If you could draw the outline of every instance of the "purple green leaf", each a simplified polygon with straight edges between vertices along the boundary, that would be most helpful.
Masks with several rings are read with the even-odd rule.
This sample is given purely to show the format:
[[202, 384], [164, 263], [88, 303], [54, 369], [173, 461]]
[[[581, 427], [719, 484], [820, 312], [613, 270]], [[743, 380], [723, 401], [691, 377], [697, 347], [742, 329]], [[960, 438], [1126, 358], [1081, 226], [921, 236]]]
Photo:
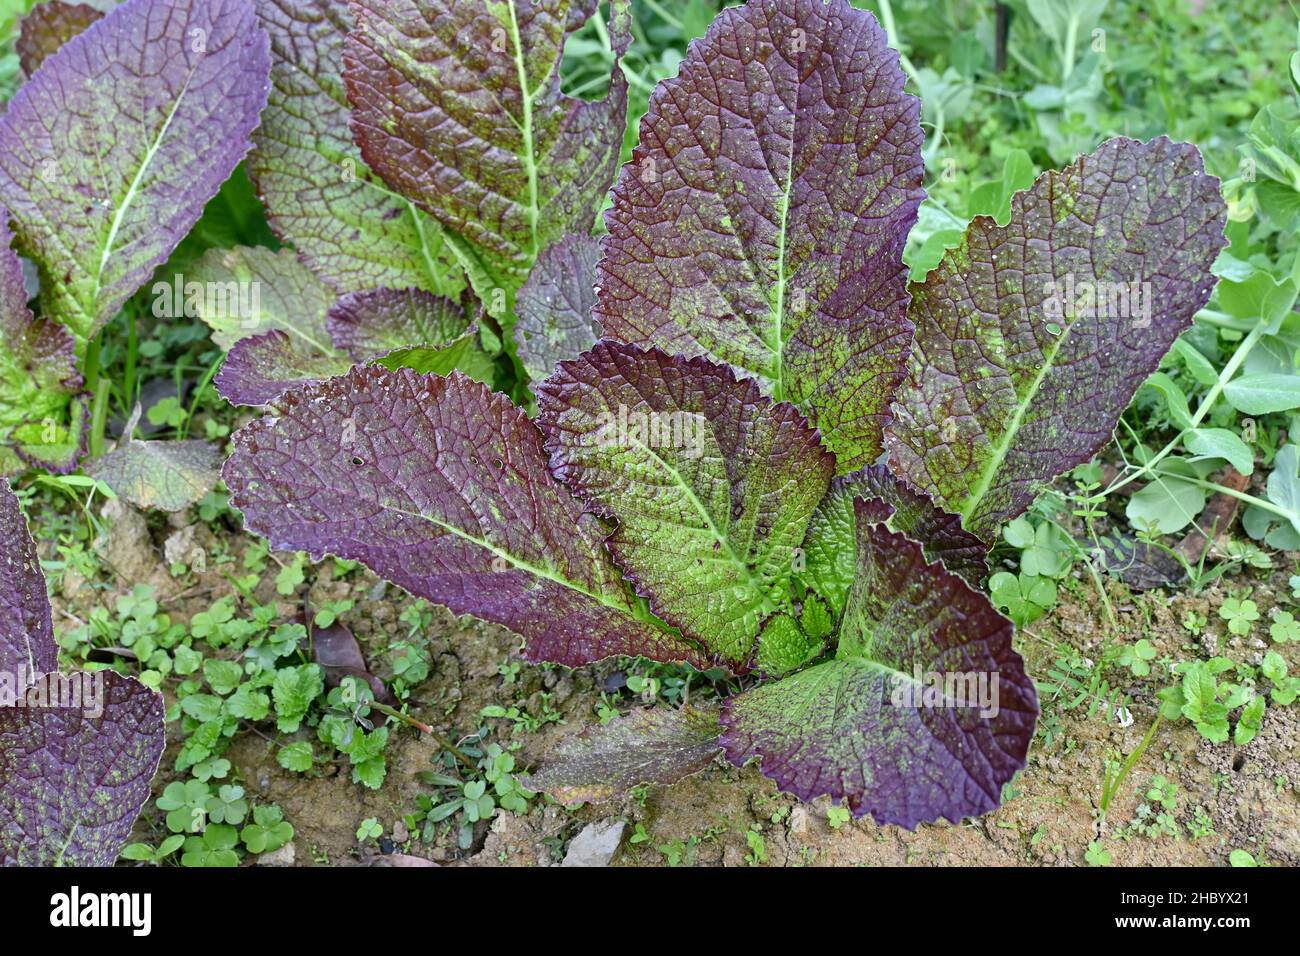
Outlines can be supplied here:
[[498, 370], [495, 360], [483, 350], [478, 331], [471, 329], [450, 342], [440, 346], [417, 346], [395, 350], [374, 359], [373, 363], [389, 369], [408, 368], [419, 374], [433, 373], [439, 375], [447, 375], [453, 370], [459, 370], [472, 379], [493, 388], [497, 386]]
[[844, 473], [878, 458], [892, 394], [903, 375], [912, 332], [902, 251], [923, 194], [919, 100], [903, 92], [904, 75], [875, 18], [841, 0], [753, 0], [720, 13], [703, 39], [692, 44], [677, 76], [658, 84], [640, 128], [640, 142], [614, 189], [599, 272], [596, 314], [607, 336], [725, 362], [759, 381], [766, 395], [796, 404], [818, 428]]
[[516, 302], [517, 321], [514, 331], [518, 353], [528, 375], [536, 382], [551, 375], [559, 361], [574, 357], [594, 346], [600, 329], [594, 319], [596, 268], [601, 255], [599, 240], [589, 236], [575, 234], [566, 236], [541, 253], [527, 280], [518, 292]]
[[15, 474], [33, 465], [60, 474], [74, 469], [85, 451], [89, 420], [82, 379], [76, 367], [75, 341], [69, 330], [49, 319], [36, 319], [29, 309], [20, 260], [11, 247], [12, 237], [4, 211], [0, 208], [0, 476]]
[[788, 599], [793, 560], [810, 518], [834, 474], [834, 456], [821, 447], [817, 433], [793, 406], [766, 398], [752, 379], [738, 379], [731, 368], [702, 358], [689, 359], [607, 340], [576, 359], [560, 363], [554, 375], [537, 386], [539, 418], [555, 474], [598, 513], [619, 523], [607, 542], [611, 554], [655, 613], [738, 669], [749, 665], [760, 626]]
[[19, 247], [40, 266], [45, 313], [66, 323], [82, 342], [91, 338], [167, 257], [200, 216], [204, 206], [243, 157], [267, 95], [269, 66], [268, 43], [247, 0], [128, 0], [57, 50], [15, 95], [0, 122], [0, 198], [16, 222]]
[[21, 21], [19, 35], [13, 42], [24, 74], [30, 77], [46, 59], [67, 42], [103, 17], [103, 11], [84, 3], [68, 3], [61, 0], [46, 0], [34, 7]]
[[[58, 649], [53, 636], [51, 612], [45, 578], [40, 566], [37, 550], [18, 502], [6, 479], [0, 478], [0, 672], [10, 680], [20, 672], [32, 675], [56, 671], [58, 666]], [[5, 702], [0, 694], [0, 705]]]
[[[353, 108], [352, 129], [365, 161], [397, 192], [438, 218], [481, 299], [500, 318], [509, 310], [492, 300], [494, 288], [511, 296], [527, 276], [539, 252], [568, 232], [589, 233], [613, 176], [625, 124], [627, 84], [620, 69], [614, 68], [608, 97], [596, 103], [573, 99], [560, 93], [560, 65], [566, 37], [596, 12], [596, 0], [354, 0], [351, 7], [356, 25], [346, 40], [344, 76]], [[611, 32], [621, 49], [629, 20], [626, 0], [615, 0]]]
[[271, 91], [247, 164], [265, 206], [271, 226], [281, 238], [292, 243], [313, 271], [340, 293], [384, 286], [398, 288], [415, 287], [454, 296], [464, 287], [463, 273], [444, 241], [439, 224], [409, 200], [395, 195], [364, 163], [351, 135], [349, 107], [343, 77], [343, 42], [353, 23], [347, 0], [257, 0], [257, 14], [271, 41]]
[[132, 438], [140, 413], [139, 405], [125, 426], [122, 439], [114, 450], [84, 463], [86, 475], [104, 482], [118, 495], [140, 508], [179, 512], [201, 499], [214, 488], [219, 479], [223, 453], [216, 445], [201, 440], [143, 440]]
[[284, 332], [305, 351], [326, 354], [333, 350], [325, 316], [335, 301], [335, 292], [314, 275], [289, 248], [274, 250], [258, 246], [239, 246], [228, 249], [211, 248], [191, 266], [189, 272], [161, 276], [152, 288], [156, 312], [161, 310], [160, 303], [169, 303], [171, 317], [179, 317], [180, 310], [201, 320], [212, 329], [212, 340], [227, 352], [238, 342], [277, 329]]
[[0, 865], [39, 866], [112, 866], [130, 834], [135, 820], [150, 795], [150, 785], [165, 745], [163, 697], [137, 681], [108, 670], [45, 675], [25, 691], [28, 706], [0, 707]]
[[404, 289], [378, 288], [348, 294], [340, 297], [327, 314], [326, 321], [334, 347], [346, 352], [356, 361], [364, 361], [389, 352], [411, 346], [437, 346], [449, 344], [467, 331], [469, 324], [464, 308], [457, 302], [414, 288]]
[[241, 340], [234, 345], [213, 381], [218, 393], [233, 405], [262, 406], [269, 404], [287, 390], [345, 374], [354, 364], [349, 358], [332, 350], [328, 352], [315, 351], [296, 342], [285, 332], [275, 329], [261, 335]]
[[920, 543], [928, 560], [941, 560], [948, 570], [960, 575], [976, 588], [988, 574], [985, 544], [961, 527], [960, 518], [937, 509], [930, 499], [891, 474], [884, 465], [873, 465], [847, 475], [837, 477], [812, 517], [803, 546], [805, 569], [799, 578], [829, 603], [835, 614], [840, 612], [857, 571], [856, 542], [858, 538], [853, 500], [866, 499], [873, 507], [873, 520], [887, 523], [890, 528]]
[[859, 499], [856, 506], [858, 572], [848, 596], [835, 659], [731, 697], [723, 707], [723, 744], [729, 759], [738, 766], [757, 756], [764, 774], [805, 801], [827, 794], [859, 816], [870, 813], [879, 824], [893, 823], [909, 828], [944, 817], [954, 822], [996, 808], [1003, 787], [1024, 765], [1037, 713], [1036, 691], [1012, 645], [1013, 627], [985, 597], [937, 562], [927, 563], [920, 545], [873, 522], [873, 506]]
[[910, 315], [918, 330], [907, 379], [897, 398], [888, 444], [893, 470], [945, 508], [960, 515], [966, 528], [988, 542], [994, 539], [998, 525], [1026, 511], [1040, 485], [1090, 458], [1110, 437], [1121, 412], [1212, 292], [1211, 265], [1224, 244], [1225, 207], [1215, 178], [1205, 174], [1198, 149], [1160, 137], [1147, 143], [1118, 138], [1061, 170], [1042, 174], [1031, 189], [1014, 197], [1008, 226], [981, 215], [971, 223], [964, 239], [923, 282], [913, 284]]
[[606, 530], [549, 473], [539, 431], [521, 408], [456, 372], [445, 378], [367, 365], [339, 378], [284, 394], [270, 415], [238, 431], [234, 450], [224, 476], [250, 530], [268, 537], [273, 547], [333, 554], [360, 562], [416, 595], [509, 628], [524, 637], [526, 657], [576, 666], [618, 654], [711, 666], [710, 657], [661, 628], [637, 607], [601, 544]]
[[567, 807], [582, 802], [599, 802], [615, 798], [635, 787], [646, 784], [667, 785], [705, 769], [721, 751], [718, 715], [687, 706], [680, 709], [661, 707], [637, 709], [606, 724], [590, 726], [563, 741], [538, 772], [519, 781], [530, 789], [544, 792]]

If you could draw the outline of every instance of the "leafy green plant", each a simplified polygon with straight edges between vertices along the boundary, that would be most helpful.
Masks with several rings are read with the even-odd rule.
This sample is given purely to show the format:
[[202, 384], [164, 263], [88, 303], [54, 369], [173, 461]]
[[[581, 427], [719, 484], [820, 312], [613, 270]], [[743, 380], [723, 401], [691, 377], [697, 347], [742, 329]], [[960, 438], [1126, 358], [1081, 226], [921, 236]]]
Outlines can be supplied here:
[[[431, 375], [373, 365], [283, 393], [269, 416], [240, 431], [224, 476], [248, 525], [278, 548], [332, 553], [361, 562], [416, 594], [519, 631], [527, 658], [574, 666], [618, 654], [769, 678], [726, 701], [715, 740], [735, 764], [758, 758], [783, 787], [811, 799], [805, 780], [825, 780], [854, 813], [906, 824], [985, 811], [1022, 762], [1037, 704], [1010, 641], [1012, 628], [980, 591], [988, 546], [1031, 505], [1037, 485], [1090, 459], [1132, 395], [1210, 296], [1209, 270], [1223, 244], [1224, 205], [1193, 147], [1118, 139], [1009, 199], [1006, 222], [977, 217], [931, 273], [909, 286], [902, 252], [920, 200], [922, 130], [881, 32], [867, 14], [810, 1], [754, 0], [723, 13], [649, 102], [639, 145], [617, 180], [597, 263], [582, 231], [570, 243], [508, 222], [477, 233], [509, 302], [517, 264], [555, 285], [595, 265], [566, 303], [579, 330], [597, 319], [604, 337], [524, 337], [553, 346], [550, 376], [534, 386], [538, 419], [463, 374]], [[444, 161], [418, 151], [424, 117], [398, 124], [375, 79], [400, 76], [427, 90], [411, 40], [374, 19], [348, 41], [357, 58], [350, 71], [363, 155], [397, 192], [416, 198], [455, 235], [456, 168], [426, 182], [411, 171]], [[983, 722], [929, 721], [922, 708], [876, 708], [898, 663], [964, 655], [972, 632], [995, 635], [1002, 706]], [[817, 131], [782, 116], [790, 150], [746, 166], [743, 215], [733, 205], [736, 172], [721, 162], [739, 131], [767, 118], [784, 82], [821, 97], [834, 85], [814, 78], [844, 56], [869, 64], [877, 96], [864, 100], [865, 81], [830, 98]], [[783, 22], [821, 52], [817, 69], [770, 78], [713, 118], [708, 96], [686, 113], [675, 105], [738, 68], [724, 38], [740, 28], [773, 49], [789, 40]], [[1032, 576], [1015, 580], [1021, 622], [1067, 564], [1063, 534], [1040, 521], [1009, 529]], [[843, 210], [853, 229], [826, 233], [824, 212], [879, 178], [864, 162], [891, 170], [888, 189], [870, 189], [874, 211]], [[689, 196], [693, 215], [708, 224], [709, 247], [683, 246], [674, 210]], [[913, 749], [938, 732], [961, 764], [919, 776], [912, 761], [954, 759]], [[824, 202], [794, 188], [795, 167], [806, 162], [825, 186]], [[1078, 256], [1100, 233], [1115, 236], [1122, 209], [1124, 239], [1097, 256]], [[921, 782], [974, 775], [983, 781], [959, 794]], [[1126, 309], [1097, 308], [1097, 297], [1123, 285]], [[1038, 289], [999, 283], [1002, 274], [1047, 276]], [[832, 688], [844, 706], [825, 716], [810, 705]], [[681, 752], [698, 756], [698, 729], [684, 719]], [[1141, 307], [1142, 284], [1159, 284], [1159, 308]], [[871, 144], [850, 156], [828, 130]], [[460, 505], [469, 486], [482, 510], [471, 517]], [[965, 616], [961, 630], [943, 623], [952, 607]], [[1094, 340], [1121, 341], [1099, 361]], [[832, 23], [830, 11], [859, 25], [848, 33]], [[1012, 608], [1009, 581], [989, 582]], [[702, 137], [722, 138], [713, 149], [687, 148]], [[659, 762], [653, 780], [673, 779], [674, 768]], [[619, 519], [605, 528], [582, 515]]]

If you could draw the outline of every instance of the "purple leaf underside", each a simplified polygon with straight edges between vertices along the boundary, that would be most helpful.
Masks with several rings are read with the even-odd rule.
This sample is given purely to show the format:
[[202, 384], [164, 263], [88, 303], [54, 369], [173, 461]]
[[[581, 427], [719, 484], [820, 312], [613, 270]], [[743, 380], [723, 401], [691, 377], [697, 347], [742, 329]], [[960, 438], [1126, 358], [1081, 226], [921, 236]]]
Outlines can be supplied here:
[[[103, 670], [46, 675], [26, 690], [27, 707], [0, 707], [0, 865], [39, 866], [112, 866], [129, 836], [136, 818], [150, 795], [150, 782], [158, 766], [165, 744], [163, 697], [136, 680]], [[54, 700], [74, 706], [51, 706]]]
[[721, 751], [718, 715], [687, 706], [681, 709], [662, 707], [635, 710], [604, 725], [593, 725], [564, 740], [537, 773], [520, 780], [527, 788], [544, 792], [567, 807], [583, 802], [599, 802], [615, 798], [642, 784], [668, 785], [705, 769]]
[[543, 380], [552, 374], [558, 362], [575, 357], [592, 347], [598, 339], [599, 328], [594, 319], [596, 268], [601, 255], [599, 239], [577, 234], [564, 237], [540, 255], [528, 279], [518, 293], [516, 303], [517, 322], [514, 331], [518, 354], [529, 376], [535, 381]]
[[6, 480], [0, 477], [0, 673], [11, 676], [19, 673], [42, 674], [57, 670], [57, 647], [53, 635], [50, 603], [36, 548], [18, 501]]

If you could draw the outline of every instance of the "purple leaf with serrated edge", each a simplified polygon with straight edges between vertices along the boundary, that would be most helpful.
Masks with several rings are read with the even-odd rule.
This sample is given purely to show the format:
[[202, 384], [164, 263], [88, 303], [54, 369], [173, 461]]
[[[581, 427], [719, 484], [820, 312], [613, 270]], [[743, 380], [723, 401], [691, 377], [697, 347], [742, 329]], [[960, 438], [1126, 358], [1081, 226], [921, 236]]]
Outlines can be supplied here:
[[[53, 636], [50, 601], [35, 545], [16, 497], [5, 479], [0, 478], [0, 672], [10, 677], [24, 670], [29, 676], [56, 671], [58, 650]], [[6, 703], [0, 695], [0, 704]]]
[[1109, 438], [1124, 408], [1210, 294], [1214, 281], [1210, 267], [1224, 243], [1225, 207], [1215, 178], [1206, 174], [1197, 148], [1161, 137], [1146, 143], [1116, 138], [1062, 170], [1044, 173], [1032, 188], [1013, 197], [1010, 222], [1004, 228], [985, 215], [973, 220], [961, 245], [950, 251], [924, 282], [913, 283], [910, 316], [918, 328], [908, 378], [897, 398], [888, 444], [893, 470], [962, 518], [965, 527], [986, 541], [994, 540], [998, 525], [1026, 510], [1040, 484], [1089, 459]]
[[604, 725], [591, 726], [564, 740], [537, 773], [520, 779], [521, 784], [531, 790], [542, 791], [564, 805], [609, 800], [644, 784], [668, 785], [706, 768], [721, 751], [718, 715], [687, 706], [680, 709], [661, 707], [635, 710]]
[[598, 513], [619, 522], [606, 543], [617, 562], [657, 614], [740, 670], [749, 664], [762, 622], [780, 609], [805, 530], [834, 473], [834, 457], [821, 446], [817, 433], [792, 405], [764, 398], [754, 380], [737, 378], [732, 368], [701, 358], [690, 359], [605, 340], [575, 360], [560, 363], [554, 375], [537, 386], [539, 417], [554, 473]]
[[442, 238], [440, 225], [408, 200], [395, 195], [364, 163], [351, 135], [349, 106], [342, 75], [344, 39], [354, 23], [346, 0], [257, 0], [257, 14], [271, 41], [271, 91], [248, 161], [248, 170], [267, 209], [269, 223], [278, 236], [292, 243], [312, 270], [341, 293], [381, 286], [416, 287], [453, 296], [464, 287], [464, 275]]
[[86, 450], [89, 421], [82, 379], [76, 367], [75, 341], [69, 330], [49, 319], [36, 319], [29, 310], [20, 260], [11, 247], [12, 236], [4, 210], [0, 208], [0, 476], [18, 473], [33, 465], [57, 473], [72, 471]]
[[239, 430], [224, 476], [249, 529], [267, 537], [273, 546], [358, 560], [411, 593], [510, 628], [524, 637], [526, 657], [576, 666], [617, 654], [710, 666], [710, 657], [640, 616], [600, 542], [605, 529], [549, 474], [538, 428], [504, 397], [456, 372], [445, 378], [367, 365], [339, 378], [284, 394], [270, 416]]
[[403, 289], [380, 288], [351, 293], [340, 297], [327, 313], [326, 322], [335, 348], [345, 351], [356, 361], [363, 361], [404, 347], [447, 345], [467, 331], [470, 323], [460, 303], [415, 288]]
[[1035, 689], [1012, 645], [1013, 627], [985, 597], [937, 562], [928, 565], [919, 544], [874, 522], [870, 503], [856, 501], [858, 573], [847, 600], [835, 659], [732, 697], [724, 704], [722, 741], [728, 757], [737, 767], [758, 756], [764, 774], [805, 801], [827, 794], [859, 816], [870, 813], [879, 824], [894, 823], [909, 828], [944, 817], [952, 822], [996, 808], [1003, 787], [1024, 765], [1038, 710]]
[[59, 49], [15, 95], [0, 123], [0, 197], [16, 222], [20, 248], [40, 266], [46, 314], [64, 321], [81, 340], [88, 340], [149, 277], [197, 221], [205, 205], [243, 157], [267, 94], [269, 66], [267, 40], [246, 0], [128, 0]]
[[30, 77], [45, 60], [69, 40], [103, 17], [103, 11], [84, 3], [67, 3], [62, 0], [46, 0], [34, 7], [21, 21], [19, 34], [14, 43], [24, 74]]
[[276, 329], [264, 334], [240, 340], [232, 347], [213, 382], [219, 394], [233, 405], [263, 406], [268, 404], [289, 389], [345, 374], [354, 365], [350, 359], [338, 353], [322, 353], [299, 346], [284, 332]]
[[985, 544], [961, 527], [960, 518], [937, 509], [928, 496], [916, 491], [881, 465], [873, 465], [836, 478], [814, 514], [803, 545], [805, 565], [801, 580], [828, 601], [835, 613], [840, 611], [857, 570], [856, 550], [857, 532], [853, 500], [866, 498], [873, 507], [873, 521], [886, 522], [892, 530], [902, 533], [920, 543], [928, 560], [941, 560], [948, 570], [961, 575], [976, 588], [988, 574]]
[[594, 319], [596, 267], [601, 255], [599, 241], [593, 237], [575, 234], [564, 237], [541, 254], [527, 280], [518, 292], [516, 302], [517, 321], [514, 332], [519, 357], [530, 377], [538, 381], [550, 376], [559, 361], [577, 356], [594, 345], [598, 337], [598, 325]]
[[[27, 707], [0, 707], [0, 865], [41, 866], [112, 866], [129, 835], [135, 820], [150, 795], [150, 785], [165, 745], [163, 697], [137, 681], [106, 670], [43, 677], [26, 690]], [[31, 706], [33, 699], [43, 700], [43, 706]], [[74, 706], [50, 706], [53, 701]]]
[[919, 100], [903, 92], [904, 76], [874, 17], [839, 0], [753, 0], [720, 13], [703, 39], [692, 44], [677, 76], [658, 84], [640, 129], [640, 143], [614, 189], [599, 273], [597, 315], [607, 336], [722, 361], [759, 380], [766, 394], [796, 404], [820, 430], [844, 473], [878, 458], [891, 395], [903, 377], [912, 332], [902, 251], [923, 194]]
[[[573, 99], [560, 93], [560, 65], [566, 37], [597, 11], [596, 0], [354, 0], [351, 7], [357, 26], [346, 38], [344, 75], [353, 109], [352, 129], [365, 161], [397, 191], [440, 220], [482, 300], [497, 312], [490, 289], [517, 290], [543, 249], [567, 232], [589, 232], [615, 171], [626, 114], [626, 79], [615, 65], [607, 98], [596, 103]], [[611, 33], [621, 48], [630, 22], [626, 0], [614, 0]]]

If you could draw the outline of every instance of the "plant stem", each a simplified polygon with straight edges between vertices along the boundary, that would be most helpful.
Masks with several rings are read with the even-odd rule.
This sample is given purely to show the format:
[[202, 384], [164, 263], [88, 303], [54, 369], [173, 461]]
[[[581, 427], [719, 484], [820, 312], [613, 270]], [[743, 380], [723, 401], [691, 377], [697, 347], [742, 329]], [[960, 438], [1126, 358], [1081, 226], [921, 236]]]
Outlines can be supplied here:
[[903, 69], [912, 80], [919, 92], [920, 86], [919, 75], [908, 57], [902, 50], [894, 19], [891, 0], [879, 0], [882, 25], [886, 32], [889, 45], [899, 53], [900, 63]]
[[370, 707], [419, 731], [430, 736], [469, 769], [477, 772], [478, 768], [476, 763], [431, 726], [378, 701], [370, 701]]
[[1176, 448], [1186, 434], [1200, 425], [1222, 393], [1224, 388], [1264, 334], [1265, 325], [1260, 321], [1241, 342], [1221, 372], [1215, 384], [1206, 394], [1192, 417], [1190, 427], [1182, 430], [1164, 447], [1136, 471], [1124, 477], [1119, 477], [1101, 494], [1105, 497], [1148, 474]]

